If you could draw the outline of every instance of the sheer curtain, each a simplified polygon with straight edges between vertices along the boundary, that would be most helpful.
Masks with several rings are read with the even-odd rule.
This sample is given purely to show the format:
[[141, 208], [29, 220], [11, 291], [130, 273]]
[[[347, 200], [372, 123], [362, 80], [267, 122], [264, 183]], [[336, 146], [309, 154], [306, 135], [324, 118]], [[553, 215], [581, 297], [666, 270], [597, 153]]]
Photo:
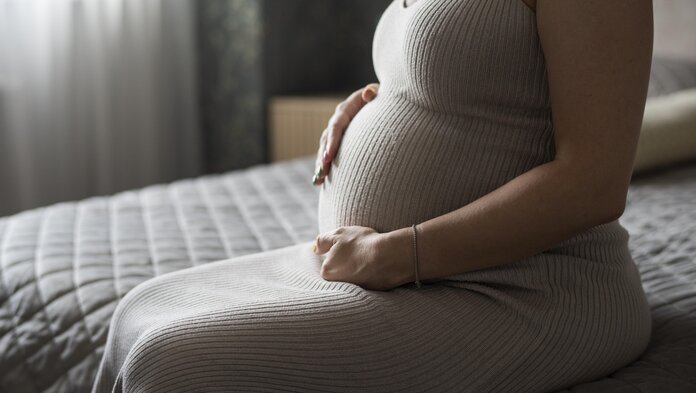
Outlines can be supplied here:
[[199, 143], [195, 75], [194, 0], [0, 0], [0, 215], [55, 202], [105, 194], [198, 174], [199, 169]]

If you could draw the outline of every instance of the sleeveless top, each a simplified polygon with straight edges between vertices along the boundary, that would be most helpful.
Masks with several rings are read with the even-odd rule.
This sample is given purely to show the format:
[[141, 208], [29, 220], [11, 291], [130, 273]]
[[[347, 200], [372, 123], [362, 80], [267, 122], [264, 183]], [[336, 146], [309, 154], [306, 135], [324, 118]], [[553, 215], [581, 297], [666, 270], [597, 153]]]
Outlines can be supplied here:
[[[306, 243], [166, 274], [139, 285], [122, 300], [114, 314], [94, 392], [209, 390], [230, 389], [275, 391], [280, 386], [300, 391], [345, 391], [554, 392], [603, 377], [632, 362], [647, 348], [651, 331], [651, 315], [621, 227], [614, 224], [594, 228], [549, 251], [502, 266], [465, 273], [420, 290], [405, 286], [386, 291], [367, 290], [352, 283], [326, 281], [319, 276], [320, 259]], [[385, 232], [432, 218], [465, 205], [540, 164], [554, 159], [553, 131], [543, 56], [536, 34], [533, 14], [518, 0], [420, 0], [406, 8], [397, 0], [384, 13], [374, 39], [374, 63], [382, 86], [376, 99], [364, 107], [348, 128], [333, 167], [320, 192], [319, 221], [322, 232], [340, 225], [364, 225]]]
[[[320, 234], [342, 225], [361, 225], [385, 232], [419, 223], [460, 208], [493, 191], [514, 178], [555, 158], [554, 134], [545, 62], [537, 31], [535, 13], [520, 0], [419, 0], [407, 7], [402, 0], [395, 0], [387, 7], [378, 24], [373, 41], [373, 62], [381, 86], [377, 97], [359, 112], [346, 130], [339, 150], [328, 177], [321, 187], [318, 212]], [[627, 245], [627, 232], [615, 221], [594, 228], [558, 245], [583, 257], [604, 258], [609, 253], [625, 258]]]

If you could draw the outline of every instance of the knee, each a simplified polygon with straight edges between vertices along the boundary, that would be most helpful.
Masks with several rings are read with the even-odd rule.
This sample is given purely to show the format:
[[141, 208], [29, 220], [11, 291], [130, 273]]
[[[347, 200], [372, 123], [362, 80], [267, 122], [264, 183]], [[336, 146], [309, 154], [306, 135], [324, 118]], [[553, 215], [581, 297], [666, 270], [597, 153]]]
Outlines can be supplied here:
[[241, 358], [250, 356], [256, 347], [259, 337], [253, 337], [249, 342], [246, 333], [253, 330], [251, 325], [245, 321], [231, 317], [227, 319], [227, 323], [221, 323], [208, 315], [194, 315], [176, 319], [150, 328], [142, 332], [130, 347], [121, 369], [121, 381], [124, 392], [179, 392], [198, 391], [203, 387], [207, 389], [222, 372], [229, 375]]
[[[142, 303], [143, 295], [140, 291], [140, 284], [120, 299], [111, 317], [109, 331], [109, 340], [115, 340], [120, 341], [123, 335], [131, 335], [126, 332], [131, 325], [130, 321], [134, 319], [137, 320], [139, 312], [138, 308]], [[145, 282], [141, 285], [147, 285]]]
[[[121, 381], [124, 392], [183, 392], [220, 389], [235, 383], [252, 383], [256, 386], [269, 388], [266, 382], [272, 372], [284, 364], [282, 354], [278, 352], [278, 344], [269, 341], [268, 333], [259, 329], [259, 324], [265, 327], [266, 323], [241, 317], [234, 312], [225, 316], [224, 321], [209, 315], [201, 315], [185, 317], [149, 329], [142, 333], [131, 347], [121, 369]], [[221, 375], [224, 375], [224, 381], [219, 381]], [[285, 377], [278, 376], [278, 381]], [[296, 352], [303, 348], [295, 348]]]
[[188, 337], [185, 325], [169, 324], [163, 326], [147, 330], [133, 343], [121, 369], [121, 384], [124, 392], [145, 392], [174, 391], [181, 388], [186, 381], [181, 376], [191, 369], [191, 356], [195, 359], [196, 355], [187, 349], [187, 345], [196, 340], [196, 336]]
[[157, 314], [158, 305], [155, 300], [162, 292], [162, 280], [154, 279], [142, 283], [135, 287], [121, 299], [114, 312], [110, 322], [106, 356], [113, 358], [114, 364], [122, 364], [129, 350], [152, 325], [152, 316]]
[[[113, 314], [111, 322], [113, 328], [118, 326], [122, 329], [128, 326], [133, 326], [132, 322], [136, 323], [149, 315], [152, 315], [158, 311], [159, 304], [158, 299], [169, 296], [167, 295], [176, 284], [168, 275], [164, 275], [150, 279], [139, 284], [129, 291], [119, 302]], [[121, 332], [120, 328], [117, 332]]]

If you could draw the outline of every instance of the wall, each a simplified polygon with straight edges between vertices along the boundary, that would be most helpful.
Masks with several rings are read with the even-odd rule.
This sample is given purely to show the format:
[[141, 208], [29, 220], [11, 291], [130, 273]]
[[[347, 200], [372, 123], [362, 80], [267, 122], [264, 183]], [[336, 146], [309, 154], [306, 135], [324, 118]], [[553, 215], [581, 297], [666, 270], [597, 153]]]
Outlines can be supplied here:
[[684, 57], [696, 60], [696, 0], [654, 0], [655, 34], [655, 45], [654, 49], [656, 54]]
[[376, 79], [372, 65], [371, 52], [372, 36], [379, 17], [391, 0], [200, 0], [198, 4], [200, 70], [201, 122], [206, 134], [205, 150], [207, 172], [222, 172], [268, 161], [267, 140], [266, 104], [269, 97], [278, 94], [305, 94], [353, 90]]

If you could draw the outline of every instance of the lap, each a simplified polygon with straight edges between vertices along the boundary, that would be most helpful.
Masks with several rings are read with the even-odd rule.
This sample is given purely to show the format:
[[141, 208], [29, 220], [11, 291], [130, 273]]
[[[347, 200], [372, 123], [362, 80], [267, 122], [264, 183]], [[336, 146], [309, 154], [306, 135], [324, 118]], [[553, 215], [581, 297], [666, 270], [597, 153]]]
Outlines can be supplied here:
[[[452, 390], [465, 391], [536, 391], [560, 387], [611, 371], [612, 365], [596, 360], [611, 343], [597, 344], [608, 325], [594, 326], [587, 316], [559, 301], [550, 286], [515, 288], [472, 281], [458, 287], [434, 283], [419, 290], [406, 286], [385, 292], [365, 290], [353, 284], [324, 281], [319, 275], [320, 262], [306, 244], [197, 267], [161, 276], [137, 288], [124, 299], [114, 317], [107, 355], [113, 357], [109, 367], [117, 368], [126, 391], [233, 390], [272, 390], [333, 391], [377, 390], [382, 391]], [[576, 332], [584, 322], [582, 335]]]

